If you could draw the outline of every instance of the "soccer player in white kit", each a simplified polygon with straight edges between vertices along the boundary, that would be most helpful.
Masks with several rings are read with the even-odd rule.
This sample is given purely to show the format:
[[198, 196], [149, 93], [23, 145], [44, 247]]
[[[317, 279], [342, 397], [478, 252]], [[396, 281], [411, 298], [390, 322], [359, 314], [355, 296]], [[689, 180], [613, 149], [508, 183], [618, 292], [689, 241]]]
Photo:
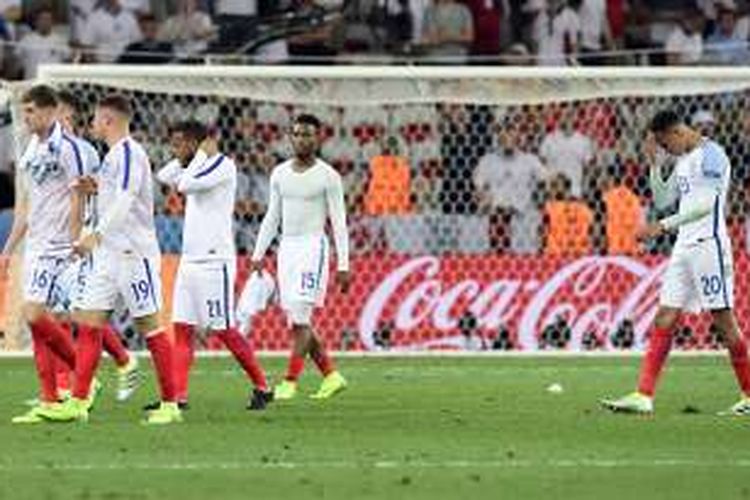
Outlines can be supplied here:
[[[58, 119], [62, 126], [65, 134], [70, 137], [75, 146], [76, 160], [82, 163], [84, 176], [96, 175], [101, 165], [101, 160], [97, 151], [91, 143], [84, 139], [77, 133], [80, 108], [79, 100], [68, 90], [57, 91], [58, 103]], [[116, 400], [121, 402], [130, 398], [139, 385], [140, 379], [137, 358], [127, 351], [118, 333], [108, 323], [103, 331], [103, 348], [113, 359], [117, 368], [117, 383]], [[83, 259], [69, 265], [56, 281], [53, 310], [61, 322], [70, 323], [70, 307], [73, 295], [81, 284], [90, 259]], [[76, 222], [82, 223], [83, 227], [91, 228], [95, 226], [97, 213], [95, 192], [87, 192], [86, 183], [79, 176], [74, 187], [83, 202], [75, 204], [79, 211], [75, 218]], [[58, 392], [63, 388], [68, 389], [68, 368], [62, 363], [56, 363], [56, 369]]]
[[92, 262], [80, 294], [74, 298], [74, 320], [78, 328], [75, 379], [72, 398], [60, 408], [40, 412], [43, 417], [55, 421], [87, 421], [88, 413], [85, 398], [100, 358], [102, 347], [102, 331], [118, 299], [123, 299], [133, 318], [136, 329], [145, 336], [148, 349], [151, 353], [161, 392], [161, 404], [158, 409], [148, 413], [145, 424], [166, 424], [180, 422], [183, 417], [176, 403], [173, 367], [173, 350], [164, 328], [159, 325], [158, 316], [161, 306], [160, 257], [153, 216], [153, 192], [150, 162], [144, 148], [130, 136], [131, 105], [126, 97], [110, 94], [98, 102], [92, 124], [92, 133], [109, 147], [96, 180], [102, 213], [93, 230], [87, 232], [74, 243], [74, 250], [83, 257], [91, 256]]
[[326, 220], [330, 218], [337, 255], [337, 280], [344, 294], [348, 291], [350, 279], [348, 239], [344, 198], [341, 177], [331, 166], [316, 157], [320, 144], [320, 122], [314, 115], [305, 114], [297, 116], [292, 125], [291, 138], [295, 157], [276, 166], [271, 175], [268, 208], [263, 220], [252, 256], [252, 272], [262, 272], [262, 259], [281, 225], [281, 238], [277, 258], [277, 272], [281, 305], [292, 328], [294, 343], [285, 380], [274, 388], [274, 399], [291, 399], [297, 392], [297, 381], [304, 367], [305, 358], [309, 353], [324, 377], [319, 390], [312, 397], [318, 399], [329, 398], [346, 387], [346, 380], [336, 369], [321, 340], [312, 327], [312, 315], [314, 308], [323, 306], [327, 287], [329, 244], [324, 229]]
[[[640, 228], [639, 238], [652, 238], [676, 229], [678, 234], [662, 283], [660, 306], [650, 333], [648, 347], [642, 364], [637, 391], [619, 399], [602, 401], [603, 406], [613, 411], [649, 414], [653, 412], [653, 399], [656, 383], [670, 350], [673, 332], [683, 311], [707, 310], [711, 313], [714, 327], [722, 334], [742, 395], [739, 401], [723, 414], [750, 415], [750, 366], [746, 342], [738, 326], [733, 310], [733, 272], [731, 243], [726, 226], [726, 200], [731, 177], [731, 166], [723, 147], [684, 124], [675, 112], [667, 110], [657, 113], [652, 120], [644, 152], [651, 162], [650, 181], [656, 206], [665, 208], [678, 201], [678, 213]], [[656, 159], [657, 145], [678, 159], [674, 171], [665, 182]]]
[[42, 422], [41, 411], [59, 406], [55, 365], [61, 361], [71, 371], [75, 366], [75, 350], [71, 335], [51, 314], [51, 299], [56, 281], [64, 269], [72, 251], [72, 244], [80, 229], [75, 222], [76, 205], [81, 202], [71, 187], [74, 180], [83, 173], [81, 164], [77, 159], [75, 143], [66, 135], [57, 119], [57, 98], [54, 90], [47, 86], [34, 86], [21, 99], [24, 122], [32, 136], [18, 165], [21, 189], [17, 194], [13, 225], [3, 251], [3, 267], [7, 266], [7, 258], [26, 237], [26, 243], [23, 261], [23, 316], [30, 328], [36, 369], [40, 384], [39, 404], [25, 414], [14, 418], [12, 423], [31, 424]]
[[263, 410], [274, 395], [268, 389], [265, 374], [256, 357], [251, 345], [240, 333], [236, 326], [234, 299], [234, 288], [236, 269], [236, 253], [234, 245], [233, 220], [237, 175], [237, 169], [233, 160], [218, 150], [216, 139], [210, 136], [206, 126], [194, 121], [186, 121], [174, 125], [171, 131], [171, 148], [175, 158], [157, 173], [157, 180], [175, 188], [186, 196], [182, 253], [173, 292], [173, 324], [175, 336], [175, 379], [178, 405], [187, 408], [189, 373], [193, 359], [196, 329], [200, 328], [220, 339], [242, 367], [254, 385], [247, 407], [252, 410]]

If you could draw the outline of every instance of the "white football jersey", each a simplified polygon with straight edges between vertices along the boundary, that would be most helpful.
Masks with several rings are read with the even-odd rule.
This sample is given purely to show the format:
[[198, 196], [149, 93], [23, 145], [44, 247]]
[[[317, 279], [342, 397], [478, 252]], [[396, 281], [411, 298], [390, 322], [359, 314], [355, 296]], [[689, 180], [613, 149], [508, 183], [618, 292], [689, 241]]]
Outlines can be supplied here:
[[44, 141], [34, 134], [18, 164], [21, 175], [22, 188], [28, 196], [28, 217], [27, 246], [29, 250], [44, 252], [55, 252], [69, 249], [72, 242], [70, 223], [71, 209], [71, 184], [75, 178], [84, 174], [84, 166], [80, 150], [75, 140], [64, 133], [60, 124], [55, 122], [48, 137]]
[[186, 195], [185, 213], [183, 235], [182, 258], [192, 260], [234, 259], [235, 255], [233, 228], [233, 218], [237, 178], [237, 169], [234, 160], [220, 153], [209, 157], [200, 149], [185, 169], [176, 161], [172, 161], [158, 172], [157, 177], [161, 182], [175, 186], [178, 190]]
[[113, 145], [103, 159], [99, 173], [99, 205], [98, 216], [101, 221], [108, 208], [108, 204], [112, 204], [120, 193], [128, 192], [134, 197], [134, 201], [120, 227], [103, 235], [101, 246], [109, 250], [153, 257], [159, 255], [159, 248], [155, 230], [153, 210], [153, 185], [150, 161], [147, 154], [141, 145], [128, 135]]
[[681, 157], [675, 166], [674, 183], [679, 202], [679, 214], [688, 214], [709, 201], [712, 205], [711, 215], [679, 226], [676, 247], [683, 247], [709, 239], [718, 238], [720, 243], [729, 248], [729, 239], [726, 224], [726, 202], [731, 176], [731, 165], [723, 148], [714, 141], [705, 138], [699, 146]]
[[280, 164], [273, 170], [270, 180], [270, 192], [268, 209], [261, 226], [252, 260], [260, 260], [278, 231], [278, 226], [280, 221], [282, 237], [289, 237], [324, 234], [326, 220], [330, 217], [337, 254], [338, 270], [349, 270], [349, 254], [345, 207], [341, 176], [332, 166], [318, 159], [314, 165], [303, 172], [294, 171], [293, 159]]
[[[76, 155], [80, 158], [83, 174], [94, 176], [98, 175], [101, 165], [101, 159], [97, 150], [89, 141], [77, 136], [70, 136], [71, 140], [76, 145]], [[86, 197], [84, 201], [84, 227], [91, 228], [95, 227], [98, 218], [97, 207], [97, 195], [93, 194]]]

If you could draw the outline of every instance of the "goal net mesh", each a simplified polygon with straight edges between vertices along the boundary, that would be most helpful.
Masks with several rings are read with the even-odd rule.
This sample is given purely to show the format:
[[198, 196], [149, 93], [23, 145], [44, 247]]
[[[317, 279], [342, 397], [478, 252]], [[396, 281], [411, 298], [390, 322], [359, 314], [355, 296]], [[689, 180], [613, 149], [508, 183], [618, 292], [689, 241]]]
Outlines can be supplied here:
[[[345, 350], [465, 349], [470, 350], [613, 350], [641, 348], [658, 303], [659, 286], [673, 239], [667, 236], [641, 245], [633, 236], [639, 223], [666, 215], [653, 207], [641, 145], [649, 120], [657, 110], [671, 108], [726, 148], [733, 165], [728, 221], [734, 247], [736, 306], [746, 332], [748, 328], [748, 196], [750, 188], [750, 73], [653, 74], [635, 75], [547, 73], [517, 75], [510, 71], [418, 70], [403, 68], [394, 71], [350, 68], [342, 75], [294, 73], [294, 68], [271, 77], [251, 68], [184, 68], [161, 72], [121, 68], [111, 74], [101, 68], [68, 70], [64, 67], [45, 72], [44, 81], [76, 92], [89, 118], [97, 99], [113, 91], [131, 97], [136, 111], [132, 135], [145, 145], [155, 169], [169, 161], [169, 124], [192, 117], [213, 125], [220, 131], [220, 148], [235, 159], [239, 169], [235, 219], [239, 294], [248, 275], [248, 260], [267, 204], [269, 172], [292, 152], [286, 133], [294, 116], [305, 111], [321, 118], [325, 138], [320, 155], [340, 172], [344, 180], [352, 255], [353, 287], [344, 297], [331, 281], [326, 307], [317, 313], [314, 322], [330, 348]], [[171, 290], [181, 247], [184, 201], [177, 192], [155, 184], [157, 233], [164, 256], [165, 323], [169, 317]], [[291, 342], [282, 313], [273, 305], [252, 319], [251, 335], [259, 349], [287, 349]], [[720, 339], [704, 318], [687, 315], [675, 341], [682, 349], [715, 349]], [[13, 293], [15, 271], [3, 287], [6, 349], [26, 346], [26, 335], [20, 326], [18, 293]], [[3, 87], [13, 106], [26, 83]], [[23, 127], [16, 113], [16, 130], [23, 143]], [[267, 258], [268, 269], [275, 269], [274, 258]]]

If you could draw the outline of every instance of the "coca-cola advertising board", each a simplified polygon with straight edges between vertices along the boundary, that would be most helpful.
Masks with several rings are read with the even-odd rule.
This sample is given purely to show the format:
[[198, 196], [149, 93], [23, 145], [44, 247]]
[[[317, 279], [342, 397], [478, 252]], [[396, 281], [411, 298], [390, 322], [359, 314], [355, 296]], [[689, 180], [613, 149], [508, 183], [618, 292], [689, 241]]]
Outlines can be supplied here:
[[[626, 323], [632, 329], [634, 341], [625, 348], [641, 349], [649, 326], [657, 311], [660, 283], [668, 260], [660, 257], [593, 256], [571, 259], [529, 256], [415, 256], [380, 255], [352, 259], [353, 285], [348, 295], [342, 295], [331, 280], [326, 306], [316, 314], [316, 327], [331, 348], [340, 348], [344, 331], [353, 332], [354, 341], [349, 348], [368, 350], [380, 349], [377, 332], [385, 327], [390, 331], [390, 350], [461, 349], [468, 345], [490, 347], [499, 330], [504, 329], [512, 338], [512, 349], [527, 352], [551, 347], [543, 341], [545, 327], [560, 321], [565, 324], [569, 340], [565, 340], [563, 349], [575, 352], [588, 349], [615, 350], [623, 347], [613, 342], [613, 334]], [[290, 340], [278, 307], [273, 307], [253, 320], [253, 336], [260, 349], [286, 349]], [[744, 332], [750, 331], [747, 272], [750, 261], [745, 253], [735, 255], [735, 308]], [[710, 321], [704, 316], [686, 315], [683, 322], [694, 333], [683, 345], [689, 348], [709, 348], [717, 344], [707, 341]], [[480, 337], [469, 345], [460, 323], [465, 316], [473, 317], [474, 333]], [[238, 286], [247, 278], [247, 269], [241, 261]]]

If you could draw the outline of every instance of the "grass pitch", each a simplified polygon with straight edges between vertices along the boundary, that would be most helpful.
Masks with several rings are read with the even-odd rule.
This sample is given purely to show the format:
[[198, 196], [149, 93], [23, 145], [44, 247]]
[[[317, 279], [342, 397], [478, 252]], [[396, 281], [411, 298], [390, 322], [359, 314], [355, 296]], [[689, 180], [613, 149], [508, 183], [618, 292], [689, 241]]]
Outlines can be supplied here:
[[[192, 380], [191, 406], [183, 425], [158, 428], [140, 426], [140, 407], [154, 395], [150, 377], [130, 403], [114, 403], [110, 364], [103, 367], [107, 386], [88, 425], [12, 426], [9, 418], [25, 409], [21, 403], [36, 391], [31, 360], [0, 360], [0, 499], [256, 499], [359, 498], [420, 499], [456, 498], [583, 499], [750, 499], [750, 419], [718, 417], [714, 414], [736, 401], [737, 393], [728, 362], [722, 357], [672, 359], [664, 377], [654, 418], [607, 414], [597, 407], [598, 397], [627, 393], [634, 384], [639, 360], [603, 358], [433, 358], [341, 359], [339, 364], [351, 387], [338, 398], [323, 403], [306, 399], [320, 381], [311, 363], [302, 379], [300, 396], [293, 401], [276, 403], [263, 414], [244, 411], [247, 387], [241, 372], [227, 359], [199, 359]], [[271, 359], [265, 363], [274, 376], [283, 373], [283, 359]], [[563, 385], [561, 394], [545, 390], [553, 382]]]

